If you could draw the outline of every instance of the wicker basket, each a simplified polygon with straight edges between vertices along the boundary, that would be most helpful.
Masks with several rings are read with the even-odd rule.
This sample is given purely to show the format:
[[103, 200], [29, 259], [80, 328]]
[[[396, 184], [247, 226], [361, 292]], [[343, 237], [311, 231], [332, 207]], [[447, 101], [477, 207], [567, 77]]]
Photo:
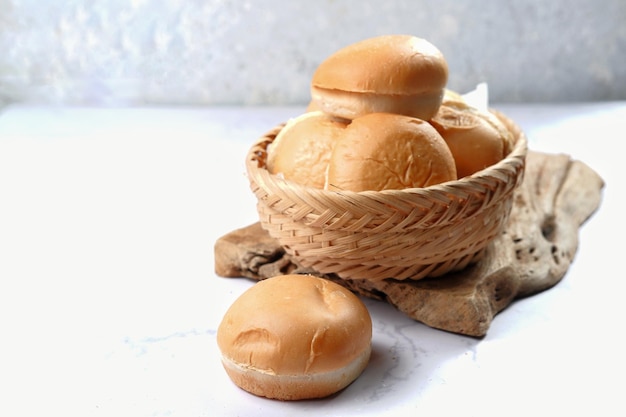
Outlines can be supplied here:
[[[518, 133], [513, 150], [504, 160], [469, 177], [425, 188], [358, 192], [322, 190], [303, 186], [269, 173], [266, 168], [267, 149], [284, 124], [280, 124], [260, 138], [247, 153], [246, 166], [251, 188], [257, 198], [257, 208], [261, 225], [279, 242], [298, 264], [325, 274], [335, 274], [344, 279], [360, 279], [379, 280], [388, 278], [417, 280], [422, 278], [439, 276], [448, 272], [461, 269], [479, 260], [485, 248], [498, 234], [507, 220], [512, 206], [513, 192], [522, 181], [527, 151], [527, 139], [519, 129], [510, 129]], [[517, 127], [510, 119], [504, 119], [509, 127]]]

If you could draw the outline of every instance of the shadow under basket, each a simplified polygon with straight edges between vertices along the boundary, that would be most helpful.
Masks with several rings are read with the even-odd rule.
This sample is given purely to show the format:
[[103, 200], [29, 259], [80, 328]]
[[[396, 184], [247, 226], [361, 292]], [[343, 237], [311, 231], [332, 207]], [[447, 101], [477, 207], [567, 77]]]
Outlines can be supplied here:
[[303, 267], [310, 268], [322, 274], [335, 274], [344, 279], [359, 279], [380, 280], [390, 278], [401, 280], [433, 277], [464, 268], [480, 259], [486, 246], [498, 235], [507, 221], [512, 207], [514, 191], [522, 182], [528, 141], [522, 131], [509, 119], [500, 113], [494, 112], [515, 135], [515, 144], [510, 154], [498, 163], [468, 177], [424, 188], [359, 192], [322, 190], [297, 184], [272, 174], [266, 169], [267, 149], [285, 124], [277, 125], [252, 145], [246, 157], [246, 167], [251, 189], [256, 197], [260, 223], [265, 230], [281, 244], [294, 261]]

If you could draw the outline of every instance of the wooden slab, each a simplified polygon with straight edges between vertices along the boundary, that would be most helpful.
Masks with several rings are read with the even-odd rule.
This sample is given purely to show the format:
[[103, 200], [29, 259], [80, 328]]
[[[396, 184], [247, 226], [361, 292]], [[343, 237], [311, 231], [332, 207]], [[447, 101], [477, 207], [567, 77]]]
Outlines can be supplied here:
[[340, 283], [363, 296], [385, 301], [412, 318], [434, 328], [480, 338], [486, 334], [495, 315], [517, 298], [530, 296], [552, 287], [564, 277], [574, 258], [578, 247], [579, 229], [600, 206], [604, 183], [598, 174], [582, 162], [573, 160], [568, 155], [540, 153], [529, 151], [524, 182], [516, 192], [511, 216], [502, 234], [488, 247], [486, 255], [480, 262], [462, 271], [435, 278], [416, 281], [401, 281], [390, 279], [378, 282], [362, 280], [344, 280], [332, 275], [325, 275], [301, 268], [292, 261], [279, 244], [256, 223], [231, 232], [218, 239], [215, 244], [215, 273], [222, 277], [241, 277], [259, 280], [285, 273], [313, 273]]

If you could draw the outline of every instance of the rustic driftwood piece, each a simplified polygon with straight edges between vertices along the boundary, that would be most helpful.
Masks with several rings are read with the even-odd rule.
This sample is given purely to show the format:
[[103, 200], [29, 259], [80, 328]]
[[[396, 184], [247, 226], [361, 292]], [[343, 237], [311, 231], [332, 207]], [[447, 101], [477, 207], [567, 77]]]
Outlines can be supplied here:
[[[599, 208], [604, 183], [597, 173], [582, 162], [573, 160], [569, 156], [540, 153], [531, 151], [528, 155], [524, 181], [516, 193], [512, 212], [504, 231], [489, 246], [483, 260], [461, 271], [440, 277], [413, 281], [386, 280], [375, 282], [364, 280], [343, 280], [335, 276], [322, 275], [343, 285], [363, 296], [386, 301], [410, 317], [431, 327], [466, 335], [480, 337], [486, 334], [495, 315], [517, 298], [533, 295], [553, 286], [563, 278], [571, 264], [577, 251], [579, 227]], [[264, 231], [259, 224], [255, 223], [224, 235], [215, 244], [215, 270], [217, 275], [224, 277], [245, 277], [259, 280], [283, 273], [316, 273], [301, 268], [292, 261], [279, 244]]]

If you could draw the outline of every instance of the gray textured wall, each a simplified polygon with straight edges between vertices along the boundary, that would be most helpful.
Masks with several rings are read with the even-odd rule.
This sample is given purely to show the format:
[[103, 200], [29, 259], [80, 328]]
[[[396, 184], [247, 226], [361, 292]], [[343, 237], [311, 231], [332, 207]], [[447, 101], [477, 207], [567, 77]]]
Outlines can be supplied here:
[[0, 105], [23, 101], [63, 104], [104, 104], [265, 105], [302, 104], [308, 101], [310, 77], [321, 60], [340, 47], [363, 38], [388, 33], [408, 33], [428, 39], [442, 50], [450, 65], [450, 88], [463, 92], [482, 80], [489, 83], [491, 97], [494, 102], [552, 102], [626, 99], [626, 0], [415, 0], [393, 1], [333, 0], [309, 1], [129, 0], [93, 1], [69, 0], [0, 0]]

